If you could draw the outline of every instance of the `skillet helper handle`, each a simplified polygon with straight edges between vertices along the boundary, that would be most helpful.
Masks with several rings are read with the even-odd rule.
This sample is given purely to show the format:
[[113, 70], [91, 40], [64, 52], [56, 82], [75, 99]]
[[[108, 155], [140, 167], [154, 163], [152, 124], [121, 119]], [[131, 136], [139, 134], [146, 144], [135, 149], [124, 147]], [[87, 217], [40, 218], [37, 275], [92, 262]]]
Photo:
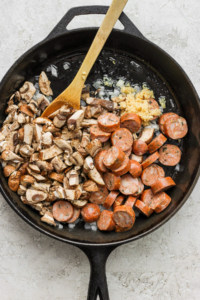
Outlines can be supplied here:
[[80, 247], [81, 250], [85, 253], [88, 258], [90, 262], [90, 280], [89, 284], [87, 300], [96, 300], [98, 295], [100, 299], [101, 300], [110, 300], [109, 295], [106, 276], [106, 262], [109, 255], [116, 247], [117, 246], [113, 247], [94, 247], [86, 248]]
[[[75, 7], [69, 10], [54, 28], [47, 37], [46, 39], [50, 39], [70, 31], [70, 30], [67, 29], [67, 27], [74, 17], [84, 15], [92, 15], [90, 14], [102, 15], [106, 14], [109, 8], [109, 6], [101, 6], [97, 5], [95, 6], [83, 6]], [[141, 38], [145, 39], [145, 38], [142, 34], [127, 16], [124, 12], [122, 12], [119, 18], [119, 20], [125, 28], [122, 31]]]

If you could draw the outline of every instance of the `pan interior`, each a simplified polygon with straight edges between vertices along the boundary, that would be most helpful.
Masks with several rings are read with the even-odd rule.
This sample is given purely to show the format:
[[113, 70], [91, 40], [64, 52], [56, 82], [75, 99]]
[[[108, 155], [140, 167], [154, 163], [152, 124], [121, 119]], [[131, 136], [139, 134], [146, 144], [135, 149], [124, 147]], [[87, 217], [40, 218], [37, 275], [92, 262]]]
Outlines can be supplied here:
[[[95, 81], [106, 75], [117, 81], [120, 77], [124, 77], [132, 84], [139, 84], [140, 86], [144, 83], [155, 92], [155, 100], [161, 96], [165, 96], [167, 106], [165, 111], [172, 111], [182, 115], [187, 119], [190, 130], [186, 138], [181, 141], [168, 141], [171, 143], [179, 145], [183, 154], [179, 170], [172, 167], [165, 168], [166, 176], [172, 176], [175, 180], [178, 186], [169, 191], [169, 195], [173, 198], [171, 205], [162, 213], [158, 215], [154, 214], [149, 219], [141, 215], [136, 219], [136, 223], [131, 231], [119, 234], [113, 232], [107, 233], [88, 231], [84, 229], [84, 224], [80, 222], [74, 229], [69, 229], [65, 224], [63, 229], [54, 228], [40, 221], [40, 217], [38, 213], [22, 203], [16, 193], [11, 192], [7, 185], [7, 181], [4, 177], [1, 168], [1, 184], [4, 194], [11, 204], [21, 215], [35, 226], [46, 233], [62, 240], [86, 243], [95, 243], [100, 244], [124, 241], [129, 238], [137, 238], [145, 233], [150, 231], [170, 217], [183, 203], [192, 185], [199, 168], [199, 134], [200, 122], [196, 115], [199, 108], [195, 94], [184, 76], [178, 68], [175, 62], [172, 62], [168, 56], [157, 48], [145, 41], [115, 31], [111, 36], [105, 48], [100, 55], [89, 76], [87, 82], [92, 86]], [[88, 31], [83, 31], [80, 33], [76, 32], [70, 35], [58, 38], [40, 45], [22, 57], [16, 65], [8, 72], [0, 89], [2, 102], [1, 103], [0, 121], [2, 123], [5, 118], [4, 110], [6, 106], [6, 102], [15, 89], [19, 88], [25, 80], [29, 80], [35, 83], [39, 74], [42, 70], [46, 72], [51, 82], [51, 86], [55, 97], [65, 88], [67, 87], [77, 72], [95, 32], [94, 30]], [[186, 108], [187, 98], [190, 93], [190, 108]], [[179, 75], [180, 82], [177, 85], [175, 77]], [[191, 112], [195, 116], [192, 120], [190, 116]], [[156, 58], [156, 50], [159, 54]], [[169, 60], [170, 64], [166, 62]]]

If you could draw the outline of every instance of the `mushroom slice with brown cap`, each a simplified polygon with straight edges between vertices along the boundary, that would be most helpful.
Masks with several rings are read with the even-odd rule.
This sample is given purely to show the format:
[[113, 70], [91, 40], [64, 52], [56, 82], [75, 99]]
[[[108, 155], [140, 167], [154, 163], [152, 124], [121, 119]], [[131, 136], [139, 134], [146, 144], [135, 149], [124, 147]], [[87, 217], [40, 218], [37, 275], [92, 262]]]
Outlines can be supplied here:
[[27, 104], [24, 104], [20, 106], [19, 109], [21, 112], [28, 116], [33, 117], [34, 117], [34, 113], [31, 111]]
[[32, 176], [38, 181], [46, 181], [46, 178], [43, 176], [39, 174], [34, 172], [28, 167], [27, 168], [28, 173]]
[[72, 156], [75, 161], [75, 164], [78, 166], [83, 166], [84, 162], [84, 158], [83, 158], [82, 154], [77, 151], [73, 153]]
[[59, 148], [55, 145], [51, 146], [51, 147], [40, 151], [39, 154], [39, 158], [42, 160], [48, 160], [54, 158], [56, 156], [57, 156], [63, 152], [63, 150]]
[[54, 221], [53, 214], [51, 212], [47, 211], [46, 211], [44, 215], [41, 217], [41, 221], [53, 226], [56, 226], [55, 219]]
[[25, 99], [28, 103], [31, 100], [34, 95], [36, 91], [36, 89], [32, 83], [27, 81], [26, 81], [23, 86], [19, 89], [20, 94], [22, 99]]
[[30, 162], [35, 162], [39, 160], [39, 153], [35, 152], [37, 153], [33, 153], [30, 157]]
[[24, 143], [29, 144], [27, 145], [31, 145], [32, 144], [33, 134], [33, 129], [34, 129], [32, 124], [25, 124], [24, 127]]
[[31, 145], [22, 145], [19, 150], [20, 155], [24, 157], [28, 157], [32, 155], [34, 153], [34, 149], [31, 147], [29, 146]]
[[62, 130], [61, 138], [67, 141], [67, 140], [76, 139], [74, 138], [78, 139], [81, 139], [82, 135], [82, 131], [80, 129], [72, 131], [69, 131], [68, 128], [64, 127]]
[[18, 171], [14, 171], [9, 177], [8, 181], [8, 185], [11, 190], [15, 192], [17, 191], [20, 183], [20, 179], [21, 173]]
[[17, 192], [18, 195], [23, 196], [26, 194], [26, 187], [22, 185], [19, 185]]
[[77, 171], [75, 170], [71, 170], [67, 175], [69, 179], [69, 185], [72, 186], [77, 186], [79, 183], [79, 175]]
[[6, 165], [3, 170], [4, 175], [5, 177], [9, 177], [16, 169], [16, 167], [12, 165]]
[[32, 185], [35, 181], [34, 177], [29, 175], [25, 175], [21, 176], [20, 180], [20, 184], [26, 187], [29, 185]]
[[33, 189], [27, 189], [26, 194], [26, 199], [29, 204], [33, 204], [44, 201], [47, 199], [48, 195], [48, 194], [42, 191], [35, 190]]
[[84, 110], [77, 110], [67, 121], [67, 125], [69, 130], [75, 130], [80, 128], [84, 117]]
[[79, 199], [80, 200], [75, 200], [71, 201], [71, 202], [75, 207], [80, 208], [84, 207], [88, 202], [87, 200], [83, 200]]
[[56, 146], [57, 146], [61, 149], [68, 152], [70, 154], [72, 154], [73, 151], [71, 146], [70, 142], [58, 137], [53, 139], [54, 144], [56, 144]]
[[53, 169], [53, 167], [51, 163], [44, 161], [42, 161], [38, 159], [36, 162], [36, 164], [40, 169], [42, 171], [51, 172]]
[[87, 191], [88, 192], [97, 192], [99, 189], [96, 183], [92, 180], [88, 180], [84, 182], [83, 185], [83, 190]]
[[66, 169], [67, 166], [65, 164], [62, 160], [62, 159], [57, 156], [55, 157], [51, 160], [51, 162], [55, 170], [59, 173], [63, 171], [65, 169]]
[[13, 113], [11, 112], [16, 112], [18, 109], [18, 105], [17, 105], [11, 104], [13, 105], [9, 105], [6, 110], [6, 112], [5, 110], [6, 114]]
[[41, 125], [35, 124], [34, 125], [34, 137], [37, 142], [40, 142], [42, 138], [42, 131], [43, 129]]
[[83, 119], [83, 120], [81, 124], [82, 127], [87, 127], [85, 128], [92, 126], [93, 125], [97, 125], [98, 123], [96, 119]]
[[56, 199], [65, 199], [65, 192], [63, 187], [59, 186], [55, 186], [51, 188], [51, 192], [55, 198]]
[[46, 125], [51, 126], [52, 125], [52, 121], [49, 119], [45, 117], [39, 117], [33, 120], [35, 121], [32, 121], [36, 124], [42, 125]]
[[63, 116], [59, 114], [55, 116], [53, 120], [53, 123], [55, 127], [60, 128], [64, 126], [66, 122], [66, 116]]
[[17, 120], [19, 124], [23, 124], [26, 122], [25, 115], [23, 113], [19, 113], [21, 114], [18, 114]]
[[52, 133], [50, 132], [46, 132], [42, 134], [42, 137], [41, 141], [42, 145], [46, 146], [50, 146], [52, 145], [53, 137]]
[[37, 165], [33, 164], [29, 164], [29, 167], [31, 170], [32, 171], [39, 174], [41, 172], [39, 167]]
[[1, 159], [7, 161], [12, 161], [19, 162], [23, 161], [23, 158], [22, 158], [13, 152], [9, 150], [4, 150], [6, 151], [3, 151], [1, 155]]
[[64, 178], [64, 174], [60, 174], [55, 172], [53, 172], [49, 174], [49, 178], [53, 180], [55, 180], [61, 183], [62, 183]]
[[41, 183], [35, 182], [32, 184], [32, 188], [38, 190], [45, 192], [46, 192], [48, 193], [50, 189], [51, 184], [47, 183]]
[[78, 195], [77, 191], [72, 189], [64, 189], [65, 193], [65, 199], [66, 199], [70, 201], [77, 199]]
[[87, 156], [85, 159], [83, 169], [84, 172], [87, 173], [91, 170], [94, 169], [94, 164], [93, 160], [91, 156]]
[[40, 90], [44, 95], [48, 96], [52, 96], [53, 94], [53, 92], [51, 88], [50, 89], [50, 84], [51, 82], [49, 81], [47, 76], [45, 72], [43, 71], [42, 71], [39, 77], [39, 86]]
[[114, 103], [111, 101], [106, 100], [97, 98], [88, 97], [86, 100], [86, 102], [88, 105], [95, 106], [100, 106], [108, 111], [112, 112], [114, 109]]
[[88, 177], [94, 181], [98, 184], [101, 185], [105, 185], [105, 184], [101, 175], [97, 170], [95, 166], [93, 169], [88, 172]]
[[43, 95], [41, 95], [37, 100], [38, 108], [42, 110], [43, 111], [44, 111], [46, 107], [50, 104], [50, 101]]

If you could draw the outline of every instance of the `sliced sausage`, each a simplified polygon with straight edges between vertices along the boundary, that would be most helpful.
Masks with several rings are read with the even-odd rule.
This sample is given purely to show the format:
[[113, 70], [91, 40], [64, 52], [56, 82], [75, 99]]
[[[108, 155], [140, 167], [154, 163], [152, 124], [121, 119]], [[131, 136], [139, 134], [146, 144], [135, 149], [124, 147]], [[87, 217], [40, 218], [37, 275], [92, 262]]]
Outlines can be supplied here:
[[97, 204], [91, 203], [87, 203], [81, 210], [81, 214], [85, 222], [90, 223], [97, 221], [99, 217], [101, 212], [99, 206]]
[[131, 155], [132, 151], [132, 147], [128, 150], [123, 152], [129, 157]]
[[122, 128], [126, 128], [132, 132], [133, 133], [134, 133], [138, 132], [141, 127], [142, 123], [142, 121], [141, 119], [137, 114], [133, 113], [126, 113], [122, 115], [120, 120], [121, 122], [121, 126]]
[[172, 178], [170, 177], [164, 177], [166, 178], [161, 178], [156, 181], [151, 187], [152, 190], [154, 194], [156, 194], [160, 192], [164, 191], [176, 185]]
[[121, 128], [112, 133], [111, 138], [112, 145], [118, 147], [123, 151], [128, 151], [132, 146], [133, 142], [133, 138], [131, 133], [128, 129], [124, 128]]
[[103, 179], [107, 188], [111, 191], [115, 190], [119, 190], [121, 180], [119, 176], [117, 176], [114, 174], [110, 172], [103, 174]]
[[167, 139], [163, 134], [159, 134], [148, 146], [148, 150], [151, 154], [152, 153], [158, 150], [167, 140]]
[[106, 132], [101, 130], [98, 125], [93, 125], [90, 127], [90, 131], [91, 139], [97, 139], [101, 141], [103, 143], [109, 140], [111, 133]]
[[121, 176], [121, 182], [120, 187], [119, 189], [122, 194], [127, 195], [134, 195], [138, 190], [138, 185], [139, 183], [138, 178], [133, 178], [132, 175], [128, 174]]
[[68, 223], [71, 224], [69, 223], [74, 223], [79, 217], [80, 216], [80, 212], [81, 212], [79, 208], [74, 207], [74, 209], [73, 214], [71, 219], [66, 222]]
[[133, 154], [132, 153], [130, 159], [133, 160], [134, 160], [140, 163], [141, 164], [143, 160], [143, 156], [140, 156]]
[[160, 178], [164, 178], [165, 176], [165, 172], [163, 168], [155, 164], [150, 165], [150, 166], [143, 170], [141, 178], [144, 185], [145, 184], [147, 186], [151, 186]]
[[154, 197], [154, 195], [151, 189], [147, 189], [145, 190], [144, 190], [141, 196], [141, 201], [145, 203], [145, 205], [153, 209], [155, 208], [150, 206], [152, 206], [153, 199]]
[[98, 125], [102, 131], [109, 132], [109, 133], [113, 132], [119, 128], [120, 126], [120, 118], [115, 114], [111, 113], [107, 113], [98, 117]]
[[154, 111], [160, 109], [159, 106], [159, 105], [155, 99], [148, 99], [149, 111], [152, 115], [153, 116], [152, 120], [154, 120], [158, 118], [158, 117], [157, 113], [156, 115], [154, 115]]
[[171, 202], [171, 197], [164, 192], [160, 192], [162, 193], [159, 193], [155, 195], [154, 196], [154, 209], [156, 213], [160, 213], [161, 212], [167, 208]]
[[135, 203], [137, 198], [132, 196], [129, 196], [125, 202], [125, 204], [123, 205], [133, 207]]
[[154, 132], [154, 128], [144, 128], [139, 138], [139, 140], [141, 140], [146, 143], [149, 144], [153, 138]]
[[172, 112], [168, 112], [170, 113], [165, 113], [160, 116], [159, 121], [159, 125], [160, 129], [165, 136], [165, 134], [164, 125], [167, 120], [173, 116], [178, 116], [178, 115]]
[[117, 206], [114, 211], [113, 218], [115, 223], [121, 228], [129, 228], [133, 227], [135, 220], [135, 214], [133, 210], [130, 206], [120, 205], [122, 206]]
[[119, 193], [119, 191], [111, 191], [105, 200], [104, 204], [102, 205], [107, 209], [108, 209], [112, 206], [116, 199]]
[[120, 167], [116, 169], [113, 170], [113, 173], [118, 176], [121, 176], [127, 173], [130, 169], [130, 161], [128, 157], [126, 155], [125, 158]]
[[103, 159], [107, 151], [108, 150], [101, 150], [95, 155], [94, 160], [95, 166], [99, 172], [106, 172], [107, 170], [107, 169], [103, 162]]
[[122, 205], [123, 202], [125, 197], [123, 195], [119, 195], [116, 199], [114, 203], [113, 204], [113, 210], [115, 210], [116, 206]]
[[117, 225], [115, 225], [115, 232], [117, 232], [117, 233], [129, 231], [131, 228], [132, 230], [133, 225], [129, 226], [130, 227], [125, 227], [123, 228]]
[[146, 168], [155, 162], [159, 157], [159, 154], [156, 150], [156, 152], [147, 157], [142, 163], [143, 164], [141, 164], [144, 170]]
[[139, 177], [138, 179], [137, 177], [138, 181], [138, 188], [136, 192], [135, 191], [134, 196], [136, 196], [136, 197], [140, 195], [143, 191], [144, 189], [144, 185]]
[[153, 209], [151, 208], [143, 202], [141, 200], [137, 200], [135, 204], [135, 207], [145, 215], [148, 217], [153, 213]]
[[144, 154], [148, 151], [148, 147], [146, 143], [141, 140], [135, 140], [133, 143], [133, 149], [132, 147], [134, 154], [135, 154], [140, 156]]
[[98, 229], [102, 231], [111, 231], [115, 229], [115, 223], [113, 219], [113, 212], [111, 211], [105, 210], [104, 209], [101, 213], [99, 218], [97, 222]]
[[96, 204], [103, 204], [105, 200], [108, 195], [108, 189], [104, 186], [102, 186], [98, 185], [99, 191], [95, 192], [91, 192], [90, 195], [89, 201]]
[[131, 175], [135, 178], [140, 177], [142, 173], [142, 167], [140, 163], [134, 160], [130, 160], [130, 169], [129, 171]]
[[164, 125], [164, 130], [166, 134], [166, 136], [174, 140], [183, 138], [187, 133], [188, 132], [188, 128], [186, 120], [183, 117], [177, 116], [175, 117], [168, 118]]
[[119, 148], [115, 146], [112, 146], [111, 148], [107, 150], [104, 156], [103, 161], [104, 165], [108, 168], [111, 169], [115, 169], [120, 167], [125, 158], [125, 153]]
[[67, 222], [72, 218], [74, 210], [73, 206], [68, 202], [67, 201], [63, 201], [59, 200], [61, 201], [57, 201], [53, 204], [52, 211], [54, 219], [60, 222]]
[[160, 155], [159, 159], [160, 163], [166, 166], [174, 166], [178, 164], [180, 162], [181, 158], [181, 151], [178, 146], [169, 144], [165, 144], [159, 151], [159, 155]]

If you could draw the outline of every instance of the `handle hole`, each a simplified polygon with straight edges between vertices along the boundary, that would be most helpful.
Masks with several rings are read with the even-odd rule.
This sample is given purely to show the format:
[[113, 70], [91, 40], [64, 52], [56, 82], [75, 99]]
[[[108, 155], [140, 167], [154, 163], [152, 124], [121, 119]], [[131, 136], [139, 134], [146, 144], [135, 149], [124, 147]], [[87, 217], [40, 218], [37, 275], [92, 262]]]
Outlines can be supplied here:
[[[70, 23], [70, 24], [67, 25], [66, 29], [69, 30], [80, 28], [91, 27], [100, 27], [103, 20], [105, 16], [106, 15], [92, 14], [94, 15], [89, 15], [75, 16]], [[124, 28], [124, 27], [120, 21], [118, 20], [114, 27], [116, 29], [123, 30]]]

